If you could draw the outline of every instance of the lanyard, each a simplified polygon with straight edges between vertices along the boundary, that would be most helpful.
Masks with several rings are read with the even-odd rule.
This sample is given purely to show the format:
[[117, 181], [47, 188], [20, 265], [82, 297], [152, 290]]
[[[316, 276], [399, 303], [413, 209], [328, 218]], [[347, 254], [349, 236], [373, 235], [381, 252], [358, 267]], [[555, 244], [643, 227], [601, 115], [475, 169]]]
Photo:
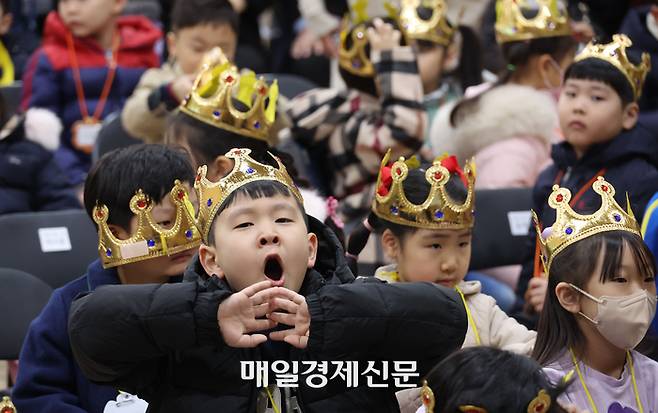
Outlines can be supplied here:
[[[602, 168], [589, 180], [582, 186], [572, 198], [569, 203], [569, 206], [573, 208], [578, 201], [591, 187], [598, 177], [604, 175], [606, 171], [606, 168]], [[537, 238], [536, 243], [534, 259], [534, 263], [533, 276], [538, 278], [542, 274], [540, 258], [540, 247], [539, 238]], [[559, 185], [564, 175], [564, 172], [560, 170], [557, 175], [554, 181], [554, 185]]]
[[83, 85], [81, 79], [79, 66], [75, 50], [73, 36], [69, 30], [66, 37], [69, 55], [71, 62], [77, 97], [80, 110], [83, 120], [95, 123], [100, 120], [105, 105], [116, 73], [118, 48], [120, 41], [120, 37], [117, 30], [114, 34], [112, 41], [112, 55], [108, 67], [108, 73], [97, 105], [94, 114], [90, 117], [84, 93]]
[[481, 340], [475, 323], [471, 312], [464, 295], [460, 288], [457, 286], [455, 286], [455, 290], [459, 293], [465, 308], [467, 315], [468, 322], [473, 331], [475, 337], [476, 345], [481, 345]]
[[[586, 384], [578, 364], [579, 364], [572, 349], [569, 349], [572, 359], [573, 363], [582, 386], [585, 392], [588, 399], [589, 403], [592, 408], [593, 413], [598, 413], [598, 411], [592, 397]], [[644, 413], [643, 407], [639, 396], [633, 363], [630, 353], [631, 352], [627, 350], [626, 356], [630, 369], [633, 388], [637, 405], [639, 409], [639, 413]]]

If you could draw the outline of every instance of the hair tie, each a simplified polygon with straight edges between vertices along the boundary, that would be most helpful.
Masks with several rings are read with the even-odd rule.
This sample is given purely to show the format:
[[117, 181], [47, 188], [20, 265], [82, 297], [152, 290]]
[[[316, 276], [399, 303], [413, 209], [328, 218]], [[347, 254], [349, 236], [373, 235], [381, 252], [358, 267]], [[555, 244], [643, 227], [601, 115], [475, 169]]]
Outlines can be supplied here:
[[507, 67], [506, 65], [508, 71], [512, 72], [516, 71], [516, 65], [509, 63], [508, 65], [507, 63]]
[[348, 252], [345, 252], [345, 256], [348, 258], [351, 258], [356, 261], [358, 260], [358, 255], [355, 255]]
[[338, 201], [334, 196], [329, 196], [326, 201], [327, 217], [331, 219], [336, 227], [340, 229], [344, 229], [344, 223], [337, 214], [338, 205]]
[[363, 226], [370, 232], [374, 232], [374, 230], [370, 223], [369, 224], [368, 218], [365, 218], [363, 222]]

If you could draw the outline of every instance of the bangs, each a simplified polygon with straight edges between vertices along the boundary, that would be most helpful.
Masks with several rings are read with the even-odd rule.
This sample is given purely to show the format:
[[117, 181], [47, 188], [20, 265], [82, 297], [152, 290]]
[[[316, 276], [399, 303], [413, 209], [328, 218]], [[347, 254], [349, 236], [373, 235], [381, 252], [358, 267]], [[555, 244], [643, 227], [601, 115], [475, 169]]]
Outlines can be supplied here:
[[597, 250], [600, 251], [602, 246], [605, 253], [602, 266], [600, 280], [603, 283], [612, 280], [618, 276], [622, 265], [623, 256], [626, 248], [630, 249], [637, 272], [641, 274], [643, 279], [654, 277], [656, 271], [655, 266], [654, 259], [651, 252], [640, 237], [627, 231], [612, 231], [605, 233], [606, 237], [600, 237], [598, 243], [600, 244]]
[[565, 74], [565, 82], [569, 79], [578, 79], [602, 82], [612, 88], [617, 93], [624, 104], [632, 103], [635, 99], [632, 87], [625, 75], [610, 63], [596, 58], [589, 58], [573, 63], [567, 70]]

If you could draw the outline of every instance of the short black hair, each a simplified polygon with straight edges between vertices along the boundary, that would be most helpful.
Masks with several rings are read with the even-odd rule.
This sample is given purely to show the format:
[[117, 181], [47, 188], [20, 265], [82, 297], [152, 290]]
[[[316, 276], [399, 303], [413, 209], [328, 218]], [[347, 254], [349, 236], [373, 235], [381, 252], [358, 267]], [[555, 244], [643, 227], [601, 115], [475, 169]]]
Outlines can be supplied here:
[[239, 17], [228, 0], [176, 0], [171, 12], [171, 26], [173, 31], [206, 24], [219, 25], [228, 24], [237, 35], [239, 27]]
[[247, 148], [252, 151], [250, 156], [259, 162], [272, 159], [267, 153], [269, 149], [268, 143], [262, 140], [244, 136], [199, 120], [181, 111], [179, 111], [171, 117], [167, 126], [167, 142], [176, 144], [181, 138], [185, 139], [199, 165], [210, 164], [219, 156], [224, 155], [234, 148]]
[[10, 2], [10, 0], [0, 0], [0, 6], [2, 9], [2, 14], [8, 14], [12, 13]]
[[220, 206], [215, 214], [208, 237], [208, 241], [209, 245], [213, 246], [215, 241], [214, 236], [213, 227], [216, 219], [224, 210], [232, 205], [238, 195], [248, 196], [251, 199], [268, 198], [280, 195], [287, 197], [293, 197], [304, 219], [305, 224], [308, 230], [308, 219], [303, 204], [295, 197], [287, 186], [278, 181], [268, 180], [259, 180], [244, 185], [237, 189], [228, 196]]
[[113, 150], [106, 154], [93, 166], [86, 179], [84, 187], [84, 202], [86, 210], [91, 219], [94, 207], [99, 203], [106, 205], [109, 210], [108, 223], [116, 225], [128, 230], [133, 215], [129, 205], [131, 199], [139, 188], [157, 204], [172, 190], [176, 178], [182, 182], [192, 183], [194, 179], [194, 172], [186, 152], [180, 149], [171, 148], [161, 144], [139, 144]]
[[[565, 74], [565, 82], [569, 79], [579, 79], [597, 81], [601, 82], [611, 87], [619, 96], [624, 106], [635, 101], [635, 98], [631, 84], [623, 73], [609, 62], [596, 58], [587, 58], [570, 65]], [[629, 58], [633, 64], [638, 64], [632, 59], [630, 55]]]

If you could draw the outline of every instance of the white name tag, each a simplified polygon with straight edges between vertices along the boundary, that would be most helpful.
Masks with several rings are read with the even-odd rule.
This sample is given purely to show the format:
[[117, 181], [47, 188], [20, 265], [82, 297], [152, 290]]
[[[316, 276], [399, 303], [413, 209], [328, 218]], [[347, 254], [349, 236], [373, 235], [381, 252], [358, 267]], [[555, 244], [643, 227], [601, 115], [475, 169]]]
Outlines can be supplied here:
[[81, 146], [85, 146], [92, 147], [95, 145], [98, 135], [101, 129], [101, 123], [94, 123], [90, 124], [84, 123], [80, 123], [77, 128], [76, 133], [77, 144]]
[[38, 228], [38, 235], [42, 252], [46, 253], [53, 252], [70, 251], [72, 248], [68, 230], [66, 227], [53, 227], [49, 228]]
[[508, 220], [510, 228], [510, 231], [513, 236], [523, 236], [527, 235], [529, 230], [530, 224], [532, 217], [531, 211], [508, 211]]
[[129, 244], [125, 244], [120, 246], [121, 257], [124, 259], [128, 259], [145, 256], [149, 253], [147, 241], [143, 240], [145, 241], [141, 241]]
[[121, 392], [117, 397], [115, 402], [114, 400], [108, 401], [104, 409], [103, 413], [145, 413], [148, 406], [147, 402], [135, 396], [128, 393]]

